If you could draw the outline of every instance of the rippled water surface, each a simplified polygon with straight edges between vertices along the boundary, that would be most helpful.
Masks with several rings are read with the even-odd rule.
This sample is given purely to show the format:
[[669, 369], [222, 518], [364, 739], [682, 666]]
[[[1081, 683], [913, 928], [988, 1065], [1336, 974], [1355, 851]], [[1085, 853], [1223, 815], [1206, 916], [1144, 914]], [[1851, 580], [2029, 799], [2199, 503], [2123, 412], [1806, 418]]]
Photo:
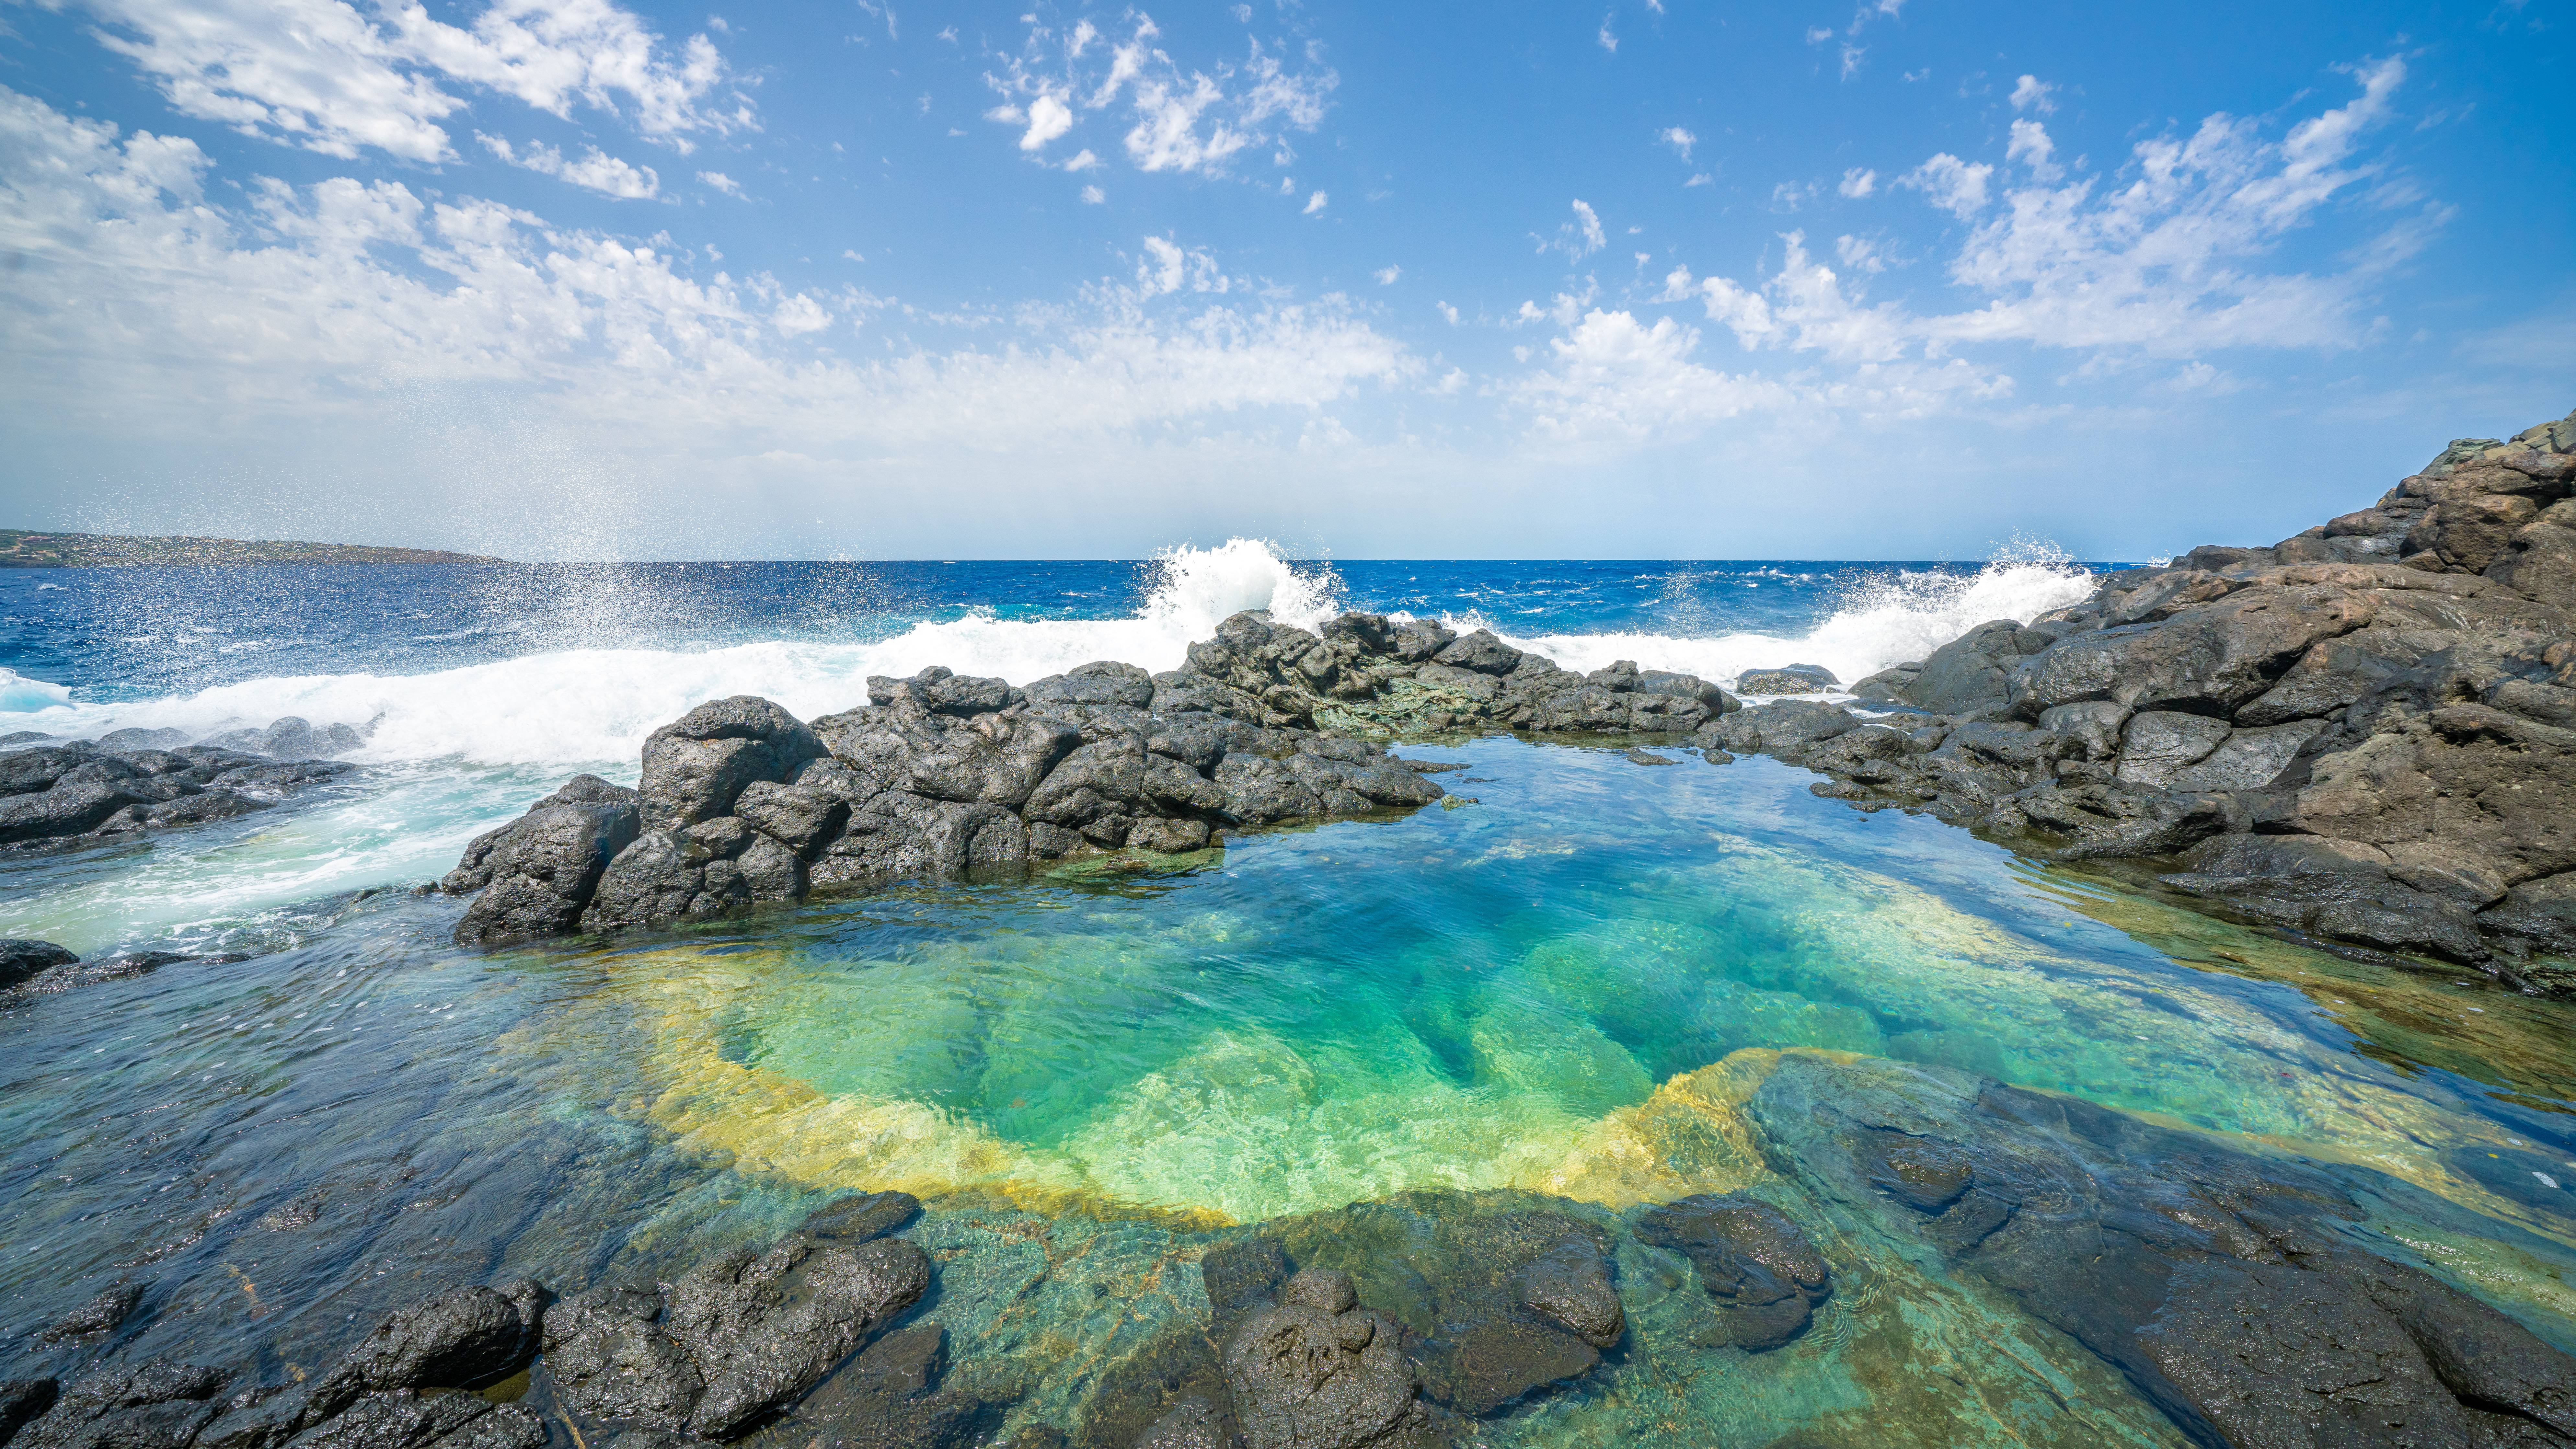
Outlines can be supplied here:
[[[110, 727], [367, 696], [390, 712], [363, 770], [268, 813], [101, 850], [0, 859], [0, 934], [241, 953], [0, 1008], [0, 1325], [17, 1373], [162, 1352], [293, 1377], [436, 1287], [528, 1273], [564, 1291], [774, 1235], [838, 1192], [901, 1187], [930, 1203], [913, 1234], [939, 1261], [939, 1289], [917, 1312], [948, 1328], [954, 1382], [1089, 1443], [1124, 1449], [1134, 1429], [1105, 1408], [1175, 1326], [1207, 1313], [1197, 1257], [1257, 1224], [1405, 1317], [1407, 1264], [1449, 1223], [1543, 1198], [1610, 1235], [1631, 1336], [1596, 1376], [1481, 1423], [1494, 1444], [2179, 1444], [2176, 1430], [2111, 1369], [1903, 1233], [1881, 1209], [1825, 1191], [1794, 1104], [1826, 1090], [1952, 1112], [1987, 1079], [2086, 1099], [2276, 1161], [2318, 1164], [2370, 1206], [2350, 1231], [2374, 1251], [2419, 1263], [2576, 1350], [2576, 1009], [2503, 992], [2478, 975], [2390, 970], [2229, 926], [2109, 880], [2037, 866], [1934, 821], [1812, 798], [1807, 774], [1763, 760], [1640, 766], [1615, 750], [1501, 738], [1409, 746], [1462, 801], [1408, 816], [1257, 835], [1194, 858], [1091, 861], [1036, 878], [823, 900], [689, 931], [470, 956], [447, 944], [460, 903], [415, 893], [473, 836], [581, 766], [633, 778], [633, 733], [666, 715], [661, 698], [756, 685], [765, 669], [839, 707], [893, 646], [800, 642], [773, 616], [770, 641], [652, 639], [628, 653], [469, 645], [429, 674], [397, 672], [394, 644], [189, 683], [104, 649], [97, 687], [22, 651], [17, 718]], [[1617, 1231], [1647, 1204], [1740, 1189], [1782, 1205], [1832, 1263], [1836, 1285], [1808, 1334], [1763, 1355], [1713, 1341], [1687, 1272]], [[1792, 657], [1870, 627], [1906, 639], [1900, 603], [1814, 593], [1773, 619], [1736, 614], [1695, 634], [1670, 599], [1620, 620], [1571, 612], [1554, 624], [1655, 665], [1654, 639]], [[1181, 577], [1206, 598], [1128, 595], [1043, 617], [870, 625], [887, 639], [1030, 658], [1114, 652], [1086, 628], [1190, 634], [1243, 590]], [[145, 1285], [142, 1311], [107, 1345], [44, 1347], [23, 1336], [119, 1279]]]

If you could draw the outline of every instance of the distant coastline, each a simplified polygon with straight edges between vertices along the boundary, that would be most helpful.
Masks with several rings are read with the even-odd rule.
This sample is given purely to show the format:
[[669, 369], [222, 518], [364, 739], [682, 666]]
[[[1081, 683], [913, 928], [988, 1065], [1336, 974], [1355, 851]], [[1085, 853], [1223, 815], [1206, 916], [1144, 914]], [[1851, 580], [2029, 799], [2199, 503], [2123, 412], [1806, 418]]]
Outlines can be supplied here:
[[504, 559], [438, 550], [289, 541], [257, 541], [195, 536], [124, 536], [0, 529], [0, 568], [127, 567], [303, 564], [352, 565], [447, 563], [505, 563]]

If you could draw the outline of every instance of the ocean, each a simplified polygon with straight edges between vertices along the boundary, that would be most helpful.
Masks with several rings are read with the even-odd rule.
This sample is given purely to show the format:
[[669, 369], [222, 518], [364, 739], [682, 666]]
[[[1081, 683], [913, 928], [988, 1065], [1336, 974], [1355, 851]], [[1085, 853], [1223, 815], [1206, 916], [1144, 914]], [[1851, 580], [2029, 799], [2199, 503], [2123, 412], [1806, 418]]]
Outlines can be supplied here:
[[[0, 733], [217, 732], [291, 715], [365, 730], [359, 770], [257, 815], [76, 852], [0, 857], [0, 935], [223, 955], [0, 1008], [0, 1328], [18, 1334], [125, 1280], [146, 1290], [118, 1352], [258, 1362], [278, 1381], [325, 1364], [383, 1314], [451, 1284], [533, 1275], [563, 1293], [767, 1238], [840, 1193], [896, 1187], [922, 1197], [951, 1379], [989, 1397], [998, 1426], [1056, 1425], [1096, 1444], [1149, 1350], [1206, 1314], [1197, 1256], [1256, 1228], [1354, 1272], [1369, 1302], [1404, 1302], [1389, 1213], [1431, 1235], [1546, 1202], [1610, 1235], [1629, 1336], [1595, 1374], [1478, 1422], [1489, 1445], [2172, 1445], [2178, 1431], [2128, 1380], [1921, 1237], [1908, 1211], [1842, 1171], [1825, 1104], [1789, 1110], [1800, 1082], [1830, 1081], [1913, 1124], [1965, 1123], [1994, 1082], [2094, 1102], [2256, 1161], [2308, 1163], [2366, 1203], [2339, 1232], [2463, 1287], [2563, 1347], [2576, 1348], [2576, 1007], [2508, 993], [2481, 975], [2360, 960], [2190, 911], [2146, 881], [2046, 863], [1924, 816], [1854, 811], [1771, 759], [1642, 768], [1616, 749], [1499, 737], [1406, 744], [1467, 804], [1248, 836], [1150, 869], [1077, 864], [1006, 882], [909, 885], [665, 931], [469, 954], [449, 941], [461, 903], [422, 892], [471, 840], [581, 769], [631, 783], [644, 734], [706, 697], [760, 693], [807, 717], [861, 703], [865, 678], [935, 665], [1022, 681], [1104, 657], [1164, 670], [1240, 608], [1312, 625], [1347, 607], [1440, 616], [1586, 670], [1621, 658], [1725, 681], [1754, 666], [1817, 663], [1849, 683], [1995, 617], [2025, 618], [2085, 596], [2093, 567], [2034, 553], [1983, 563], [1293, 561], [1239, 542], [1140, 562], [765, 564], [0, 572]], [[1759, 1355], [1727, 1344], [1680, 1262], [1621, 1235], [1645, 1208], [1698, 1192], [1751, 1192], [1803, 1223], [1835, 1277], [1802, 1338]], [[87, 1348], [30, 1348], [29, 1367], [65, 1371]]]

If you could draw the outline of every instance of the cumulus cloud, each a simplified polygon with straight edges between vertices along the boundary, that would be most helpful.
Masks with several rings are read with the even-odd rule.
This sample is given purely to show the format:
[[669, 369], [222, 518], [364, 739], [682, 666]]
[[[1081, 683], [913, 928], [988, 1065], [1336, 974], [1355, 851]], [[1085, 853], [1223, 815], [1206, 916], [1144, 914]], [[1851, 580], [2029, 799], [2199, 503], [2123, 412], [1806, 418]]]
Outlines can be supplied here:
[[987, 118], [1022, 128], [1018, 148], [1034, 153], [1075, 128], [1086, 114], [1124, 110], [1132, 121], [1120, 140], [1125, 155], [1139, 170], [1221, 174], [1248, 148], [1277, 143], [1289, 131], [1310, 131], [1320, 124], [1337, 77], [1329, 69], [1295, 70], [1255, 39], [1244, 61], [1185, 68], [1155, 44], [1162, 34], [1148, 15], [1131, 11], [1127, 39], [1112, 42], [1088, 19], [1063, 34], [1034, 20], [1021, 52], [1006, 59], [985, 81], [1003, 97]]
[[477, 132], [475, 138], [495, 156], [506, 163], [624, 199], [650, 199], [658, 194], [660, 180], [652, 167], [638, 167], [590, 146], [582, 158], [568, 162], [558, 149], [539, 142], [516, 148], [506, 139]]
[[2018, 118], [2011, 122], [2006, 160], [2024, 165], [2036, 181], [2047, 182], [2059, 179], [2064, 171], [2053, 161], [2054, 143], [2040, 123], [2033, 120]]
[[747, 194], [738, 182], [721, 172], [709, 170], [697, 172], [697, 177], [700, 182], [715, 190], [737, 198], [744, 198]]
[[763, 275], [697, 274], [667, 249], [574, 229], [473, 197], [424, 198], [399, 182], [332, 178], [304, 187], [248, 176], [239, 203], [214, 201], [209, 159], [192, 143], [66, 116], [37, 100], [0, 88], [0, 199], [20, 264], [0, 274], [0, 385], [29, 408], [113, 398], [125, 417], [184, 437], [218, 419], [295, 419], [299, 429], [377, 427], [390, 397], [502, 384], [539, 397], [560, 426], [596, 428], [622, 445], [692, 449], [747, 428], [776, 448], [822, 456], [841, 446], [991, 450], [1272, 408], [1309, 409], [1421, 372], [1421, 363], [1335, 298], [1306, 304], [1265, 298], [1238, 305], [1215, 258], [1166, 238], [1149, 239], [1134, 283], [1096, 283], [1070, 304], [1015, 309], [998, 344], [852, 360], [819, 348], [845, 317], [887, 305], [862, 293], [803, 293]]
[[[2006, 160], [2024, 166], [2031, 183], [1993, 195], [1996, 167], [1940, 153], [1899, 181], [1973, 227], [1945, 269], [1949, 282], [1985, 303], [1967, 311], [1918, 313], [1894, 301], [1868, 302], [1857, 285], [1808, 254], [1802, 233], [1786, 234], [1781, 268], [1755, 285], [1714, 277], [1692, 285], [1684, 271], [1667, 283], [1665, 300], [1694, 297], [1747, 348], [1807, 351], [1847, 363], [1887, 364], [1904, 357], [1932, 361], [1966, 345], [2012, 341], [2048, 347], [2184, 357], [2216, 347], [2340, 348], [2363, 340], [2370, 285], [2421, 246], [2448, 213], [2422, 206], [2382, 222], [2370, 242], [2348, 250], [2323, 274], [2267, 266], [2280, 243], [2375, 176], [2376, 164], [2355, 159], [2363, 135], [2386, 119], [2406, 68], [2394, 58], [2357, 69], [2361, 94], [2268, 140], [2259, 124], [2221, 112], [2188, 134], [2140, 141], [2118, 176], [2065, 182], [2037, 121], [2015, 121]], [[1872, 244], [1845, 236], [1835, 248], [1846, 271], [1865, 277], [1884, 265]]]
[[2023, 74], [2019, 78], [2009, 98], [2014, 111], [2032, 110], [2041, 115], [2052, 114], [2056, 108], [2052, 98], [2057, 86], [2039, 81], [2033, 74]]
[[1402, 269], [1400, 265], [1391, 264], [1371, 274], [1380, 286], [1392, 285], [1402, 277]]
[[467, 104], [446, 85], [485, 89], [566, 118], [577, 104], [628, 119], [639, 132], [687, 152], [692, 132], [723, 134], [755, 124], [749, 104], [735, 95], [720, 103], [712, 95], [729, 74], [721, 56], [703, 35], [693, 36], [674, 51], [638, 17], [603, 0], [496, 0], [462, 27], [435, 19], [419, 3], [374, 5], [364, 13], [344, 0], [80, 0], [100, 21], [100, 41], [141, 68], [177, 111], [259, 137], [349, 159], [369, 148], [424, 163], [454, 159], [455, 151], [441, 121]]
[[1837, 189], [1839, 194], [1845, 198], [1856, 199], [1870, 197], [1878, 188], [1878, 174], [1872, 169], [1852, 168], [1845, 171]]
[[1658, 133], [1657, 139], [1674, 150], [1686, 163], [1691, 159], [1692, 151], [1698, 139], [1694, 133], [1680, 126], [1672, 126]]
[[1795, 400], [1792, 390], [1780, 383], [1713, 370], [1692, 360], [1700, 342], [1697, 330], [1664, 317], [1646, 325], [1630, 312], [1593, 309], [1549, 344], [1543, 365], [1510, 385], [1510, 396], [1528, 412], [1530, 432], [1542, 438], [1567, 441], [1604, 437], [1627, 441], [1686, 432], [1754, 410], [1781, 408]]
[[1989, 181], [1996, 169], [1989, 163], [1968, 163], [1946, 152], [1938, 153], [1898, 180], [1898, 185], [1920, 190], [1935, 205], [1964, 220], [1971, 219], [1989, 203]]
[[1329, 203], [1328, 194], [1322, 190], [1316, 190], [1310, 196], [1301, 213], [1310, 216], [1315, 215], [1325, 210]]
[[1615, 55], [1619, 42], [1611, 27], [1612, 16], [1605, 15], [1597, 31], [1596, 42], [1606, 51]]

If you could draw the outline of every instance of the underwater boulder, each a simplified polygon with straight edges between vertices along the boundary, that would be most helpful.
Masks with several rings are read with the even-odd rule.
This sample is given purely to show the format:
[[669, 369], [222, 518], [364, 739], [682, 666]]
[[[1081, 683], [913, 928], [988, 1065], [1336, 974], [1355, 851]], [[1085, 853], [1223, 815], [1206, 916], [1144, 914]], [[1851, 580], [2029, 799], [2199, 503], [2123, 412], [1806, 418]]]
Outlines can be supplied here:
[[1643, 1242], [1688, 1257], [1704, 1289], [1721, 1305], [1725, 1339], [1752, 1352], [1776, 1348], [1804, 1333], [1812, 1320], [1813, 1308], [1831, 1293], [1832, 1272], [1800, 1227], [1776, 1206], [1742, 1192], [1719, 1195], [1699, 1194], [1648, 1211], [1637, 1221], [1636, 1236]]

